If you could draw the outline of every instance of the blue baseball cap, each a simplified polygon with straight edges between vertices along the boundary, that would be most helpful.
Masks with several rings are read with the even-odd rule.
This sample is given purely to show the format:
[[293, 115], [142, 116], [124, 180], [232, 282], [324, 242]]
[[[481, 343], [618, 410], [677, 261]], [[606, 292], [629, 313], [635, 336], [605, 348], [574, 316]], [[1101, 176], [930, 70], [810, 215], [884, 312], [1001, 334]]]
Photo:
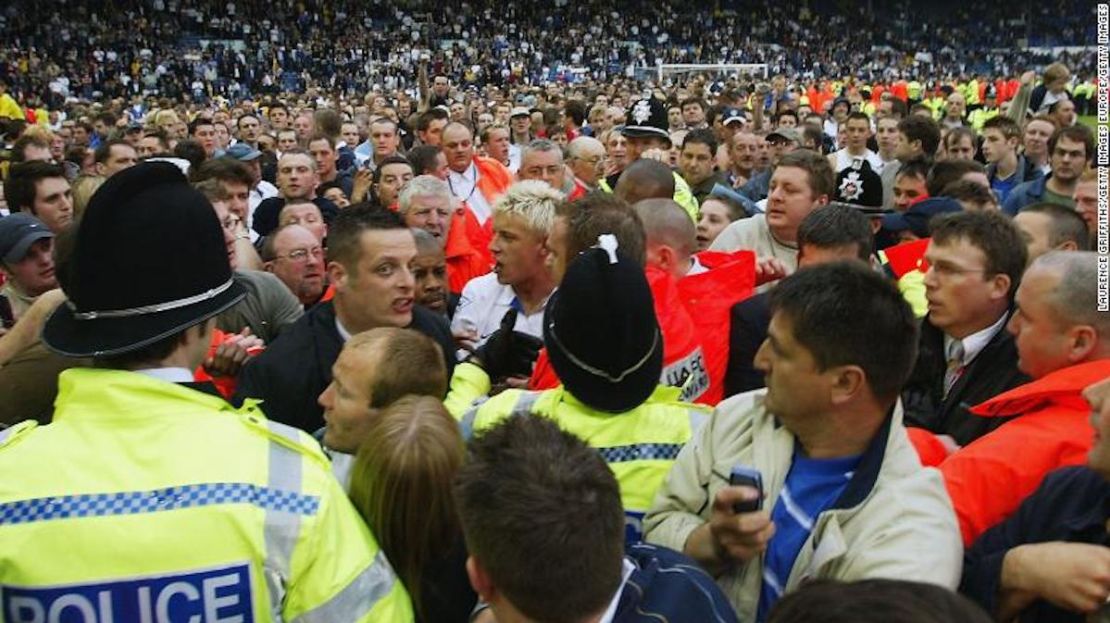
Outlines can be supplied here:
[[0, 260], [9, 265], [22, 261], [26, 256], [32, 244], [41, 239], [53, 238], [54, 234], [37, 218], [27, 213], [20, 212], [0, 219]]
[[228, 148], [225, 152], [225, 156], [241, 161], [250, 161], [259, 158], [262, 154], [261, 152], [244, 143], [237, 143]]

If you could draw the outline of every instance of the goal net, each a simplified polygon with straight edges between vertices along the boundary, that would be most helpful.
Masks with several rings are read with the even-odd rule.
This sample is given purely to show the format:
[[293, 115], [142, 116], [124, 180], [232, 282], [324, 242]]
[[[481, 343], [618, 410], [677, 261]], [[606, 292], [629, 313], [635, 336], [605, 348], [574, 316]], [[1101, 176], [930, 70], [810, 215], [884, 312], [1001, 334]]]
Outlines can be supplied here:
[[659, 82], [663, 83], [676, 77], [691, 74], [707, 73], [716, 76], [724, 76], [738, 74], [748, 74], [752, 76], [760, 76], [765, 79], [768, 77], [768, 64], [720, 64], [658, 64], [657, 69]]

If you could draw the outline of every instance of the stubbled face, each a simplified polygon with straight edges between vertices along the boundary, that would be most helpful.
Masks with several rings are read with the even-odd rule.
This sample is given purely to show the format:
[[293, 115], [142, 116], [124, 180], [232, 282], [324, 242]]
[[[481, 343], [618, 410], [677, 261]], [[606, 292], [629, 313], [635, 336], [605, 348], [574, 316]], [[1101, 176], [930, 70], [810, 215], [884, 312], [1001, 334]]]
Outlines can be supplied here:
[[764, 401], [768, 411], [775, 414], [789, 430], [792, 423], [824, 410], [822, 395], [827, 396], [827, 392], [821, 391], [827, 383], [828, 372], [821, 372], [813, 355], [796, 338], [792, 320], [782, 312], [772, 315], [767, 337], [757, 352], [753, 361], [756, 368], [764, 372], [767, 391]]

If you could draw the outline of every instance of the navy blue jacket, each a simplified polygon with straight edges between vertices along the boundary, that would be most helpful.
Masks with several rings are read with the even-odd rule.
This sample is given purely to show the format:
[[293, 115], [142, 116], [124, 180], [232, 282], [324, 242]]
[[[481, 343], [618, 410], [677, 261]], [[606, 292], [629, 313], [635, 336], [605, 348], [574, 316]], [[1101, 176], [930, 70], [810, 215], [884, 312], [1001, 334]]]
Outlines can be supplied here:
[[[1003, 559], [1008, 551], [1020, 545], [1056, 541], [1110, 545], [1105, 523], [1110, 516], [1110, 483], [1085, 465], [1058, 469], [1048, 474], [1038, 489], [1026, 499], [1014, 514], [986, 532], [966, 551], [961, 591], [993, 614], [997, 609], [998, 591]], [[1043, 600], [1038, 600], [1020, 615], [1021, 622], [1084, 623], [1085, 616], [1065, 611]]]
[[1010, 216], [1014, 216], [1027, 206], [1040, 202], [1044, 196], [1046, 184], [1051, 175], [1037, 178], [1020, 184], [1013, 188], [1001, 207], [1002, 212]]
[[663, 547], [640, 543], [627, 548], [625, 557], [637, 567], [622, 589], [613, 623], [657, 623], [664, 621], [675, 623], [738, 623], [738, 618], [725, 596], [710, 576], [693, 561], [680, 553]]

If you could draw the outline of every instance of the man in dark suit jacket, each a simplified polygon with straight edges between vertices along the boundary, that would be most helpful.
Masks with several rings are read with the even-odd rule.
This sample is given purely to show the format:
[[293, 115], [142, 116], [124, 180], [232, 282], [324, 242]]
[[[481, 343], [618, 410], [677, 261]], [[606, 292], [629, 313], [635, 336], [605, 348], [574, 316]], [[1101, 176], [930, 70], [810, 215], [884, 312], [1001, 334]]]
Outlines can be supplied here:
[[454, 365], [455, 346], [446, 319], [414, 304], [414, 277], [409, 267], [417, 253], [412, 233], [396, 213], [369, 208], [349, 208], [341, 213], [329, 235], [328, 262], [329, 281], [336, 287], [334, 300], [317, 305], [287, 330], [264, 352], [242, 370], [236, 395], [237, 399], [254, 398], [263, 400], [261, 407], [270, 419], [313, 432], [325, 424], [318, 398], [332, 381], [332, 368], [346, 340], [355, 334], [381, 326], [407, 327], [428, 335], [441, 346], [449, 377]]
[[[872, 236], [868, 219], [858, 209], [842, 204], [834, 204], [812, 212], [801, 223], [798, 230], [798, 270], [822, 263], [843, 260], [856, 260], [869, 263], [872, 252]], [[728, 365], [725, 380], [725, 397], [764, 387], [764, 373], [753, 365], [755, 356], [766, 337], [770, 320], [769, 293], [764, 291], [734, 305], [731, 310]]]
[[1012, 312], [1012, 301], [1026, 263], [1027, 253], [1017, 228], [1005, 217], [995, 212], [961, 212], [943, 216], [932, 223], [932, 239], [924, 257], [930, 266], [924, 277], [929, 311], [922, 323], [917, 362], [902, 395], [907, 424], [925, 428], [936, 434], [949, 436], [961, 447], [1009, 421], [1005, 418], [982, 418], [969, 413], [968, 408], [1030, 380], [1017, 367], [1017, 353], [1012, 336], [1005, 329]]

